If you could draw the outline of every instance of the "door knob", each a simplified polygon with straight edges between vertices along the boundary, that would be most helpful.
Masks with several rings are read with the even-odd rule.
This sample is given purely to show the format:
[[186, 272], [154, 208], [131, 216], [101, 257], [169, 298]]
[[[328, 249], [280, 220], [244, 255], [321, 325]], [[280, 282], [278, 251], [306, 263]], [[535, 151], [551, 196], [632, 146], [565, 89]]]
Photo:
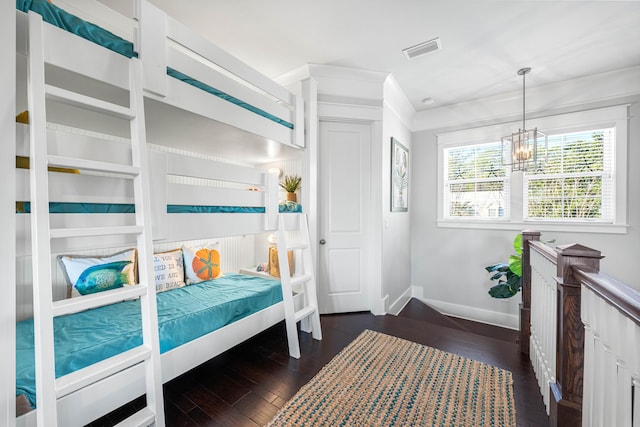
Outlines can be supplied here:
[[324, 245], [326, 243], [325, 239], [322, 239], [318, 242], [322, 245]]

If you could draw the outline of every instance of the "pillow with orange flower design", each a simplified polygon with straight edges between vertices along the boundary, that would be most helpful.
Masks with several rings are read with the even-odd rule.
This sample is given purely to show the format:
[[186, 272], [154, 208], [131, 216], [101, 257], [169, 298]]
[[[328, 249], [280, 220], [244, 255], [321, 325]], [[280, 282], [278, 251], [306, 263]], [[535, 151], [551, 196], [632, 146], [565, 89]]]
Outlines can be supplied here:
[[184, 261], [184, 266], [187, 284], [193, 284], [208, 280], [214, 279], [223, 276], [220, 266], [220, 252], [217, 244], [198, 248], [191, 248], [183, 246], [182, 249]]

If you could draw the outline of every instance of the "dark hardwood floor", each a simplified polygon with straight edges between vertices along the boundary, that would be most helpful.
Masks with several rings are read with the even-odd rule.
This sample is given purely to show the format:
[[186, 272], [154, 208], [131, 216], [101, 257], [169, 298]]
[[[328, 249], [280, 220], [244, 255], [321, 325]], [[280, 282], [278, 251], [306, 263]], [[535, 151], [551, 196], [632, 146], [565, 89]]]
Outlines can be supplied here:
[[[548, 420], [529, 359], [520, 353], [515, 331], [447, 317], [414, 299], [405, 308], [399, 316], [374, 316], [369, 313], [358, 313], [321, 316], [323, 341], [314, 341], [309, 334], [300, 333], [302, 357], [298, 360], [289, 357], [284, 324], [279, 324], [170, 382], [164, 386], [166, 426], [212, 426], [252, 427], [265, 425], [283, 404], [303, 385], [308, 381], [344, 347], [365, 329], [375, 330], [454, 353], [509, 370], [513, 373], [518, 426], [548, 426]], [[91, 426], [111, 426], [145, 403], [142, 398], [94, 422]]]

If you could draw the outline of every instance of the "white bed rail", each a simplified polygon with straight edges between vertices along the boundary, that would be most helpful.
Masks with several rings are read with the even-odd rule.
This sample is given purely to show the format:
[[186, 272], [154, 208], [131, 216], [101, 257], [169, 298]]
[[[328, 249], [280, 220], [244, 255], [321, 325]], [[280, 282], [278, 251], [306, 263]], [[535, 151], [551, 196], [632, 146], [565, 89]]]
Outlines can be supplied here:
[[582, 282], [582, 295], [581, 316], [585, 331], [584, 362], [584, 379], [582, 425], [586, 427], [607, 426], [634, 427], [640, 426], [640, 292], [603, 275], [579, 272], [579, 277]]
[[[56, 4], [71, 13], [110, 31], [127, 40], [133, 41], [136, 50], [143, 64], [145, 95], [177, 107], [227, 124], [277, 142], [296, 147], [304, 147], [304, 102], [302, 96], [295, 94], [218, 47], [214, 44], [145, 0], [131, 0], [130, 8], [133, 18], [116, 11], [96, 0], [56, 0]], [[50, 25], [45, 25], [45, 36], [54, 47], [46, 61], [65, 69], [76, 70], [97, 80], [121, 87], [126, 86], [126, 75], [113, 74], [113, 70], [123, 68], [110, 65], [128, 60], [119, 54], [86, 42], [79, 37]], [[293, 129], [228, 101], [181, 82], [167, 75], [168, 67], [210, 86], [269, 115], [292, 124]], [[26, 15], [18, 11], [18, 52], [26, 52]]]
[[[148, 150], [150, 167], [153, 213], [153, 229], [154, 241], [180, 241], [254, 234], [277, 229], [278, 189], [277, 177], [266, 170], [222, 162], [203, 156], [199, 157], [158, 150]], [[51, 200], [56, 202], [77, 203], [104, 203], [133, 204], [133, 195], [122, 178], [115, 176], [110, 178], [99, 175], [64, 173], [51, 173]], [[98, 160], [119, 163], [130, 161], [130, 155], [127, 151], [128, 139], [50, 123], [47, 133], [54, 154], [62, 156], [82, 156], [88, 160]], [[51, 219], [53, 227], [61, 225], [82, 227], [99, 226], [124, 226], [132, 224], [132, 214], [95, 213], [89, 214], [62, 214], [54, 214]], [[167, 205], [188, 205], [232, 207], [264, 208], [264, 214], [227, 213], [167, 214]], [[19, 168], [16, 172], [18, 178], [16, 200], [29, 202], [28, 170]], [[28, 125], [18, 125], [17, 155], [28, 157]], [[92, 249], [66, 240], [61, 240], [54, 243], [53, 251], [61, 253], [71, 250]], [[132, 244], [128, 239], [119, 236], [106, 236], [101, 239], [103, 247], [118, 247]], [[190, 219], [185, 221], [185, 215], [190, 215]], [[251, 188], [261, 191], [247, 191]]]
[[555, 251], [540, 242], [530, 242], [531, 286], [531, 325], [530, 348], [530, 359], [539, 384], [546, 410], [549, 415], [550, 395], [550, 384], [555, 383], [556, 361], [556, 339], [557, 319], [556, 302], [557, 298], [556, 279], [556, 260]]
[[[176, 106], [205, 115], [212, 114], [218, 120], [279, 142], [304, 148], [304, 103], [301, 96], [293, 93], [233, 56], [154, 6], [144, 0], [139, 0], [138, 16], [139, 24], [139, 52], [144, 65], [146, 89], [159, 98]], [[198, 99], [206, 93], [195, 92], [189, 88], [181, 87], [179, 93], [175, 93], [167, 83], [166, 67], [173, 68], [186, 75], [254, 107], [278, 119], [283, 120], [293, 125], [293, 130], [274, 121], [240, 107], [229, 109], [229, 113], [221, 115], [216, 105], [225, 101], [207, 94], [209, 99], [204, 103]], [[184, 91], [188, 92], [190, 96], [182, 96]]]
[[[212, 160], [172, 153], [166, 153], [166, 192], [162, 193], [162, 187], [157, 188], [161, 194], [156, 194], [156, 200], [166, 194], [166, 205], [181, 205], [229, 207], [264, 208], [264, 214], [254, 213], [165, 213], [167, 226], [163, 239], [169, 241], [181, 239], [186, 240], [210, 237], [220, 237], [262, 233], [276, 229], [278, 222], [278, 185], [277, 176], [264, 170], [223, 163]], [[221, 186], [222, 181], [228, 185]]]

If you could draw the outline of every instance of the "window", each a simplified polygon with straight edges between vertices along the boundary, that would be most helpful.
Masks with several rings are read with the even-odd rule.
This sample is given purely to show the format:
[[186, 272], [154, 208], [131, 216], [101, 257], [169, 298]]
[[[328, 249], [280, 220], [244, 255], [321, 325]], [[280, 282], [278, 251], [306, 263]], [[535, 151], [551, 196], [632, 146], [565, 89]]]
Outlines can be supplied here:
[[524, 174], [524, 191], [526, 198], [524, 205], [526, 210], [525, 218], [529, 220], [586, 221], [613, 222], [615, 196], [613, 178], [614, 174], [613, 149], [615, 141], [615, 127], [554, 135], [550, 135], [546, 163], [537, 170]]
[[501, 143], [491, 143], [459, 147], [445, 149], [445, 208], [444, 216], [450, 218], [503, 218], [508, 216], [507, 204], [508, 200], [509, 184], [506, 178], [506, 168], [501, 163]]
[[536, 169], [525, 172], [512, 172], [510, 167], [501, 165], [500, 137], [513, 131], [514, 124], [496, 125], [438, 134], [438, 225], [442, 227], [507, 229], [520, 230], [529, 227], [544, 231], [565, 231], [626, 233], [626, 223], [628, 106], [623, 105], [534, 119], [527, 122], [530, 128], [536, 127], [548, 133], [547, 161]]

